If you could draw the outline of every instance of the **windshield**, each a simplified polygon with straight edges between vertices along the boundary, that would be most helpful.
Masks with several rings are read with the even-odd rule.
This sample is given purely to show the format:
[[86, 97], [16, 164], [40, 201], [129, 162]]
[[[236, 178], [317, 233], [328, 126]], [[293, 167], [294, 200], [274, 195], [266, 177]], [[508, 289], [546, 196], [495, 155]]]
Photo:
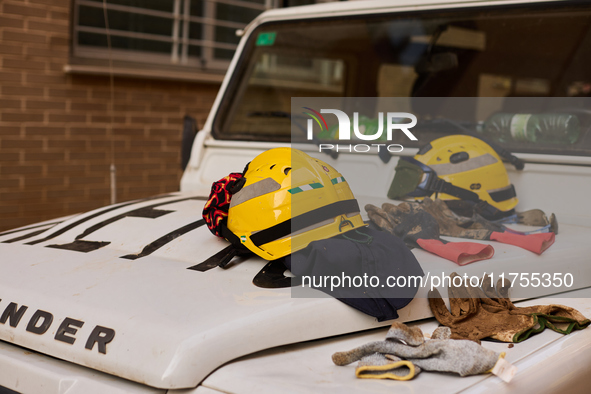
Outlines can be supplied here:
[[[251, 35], [215, 119], [213, 133], [216, 138], [274, 141], [291, 141], [290, 110], [292, 97], [397, 97], [397, 111], [414, 113], [419, 120], [415, 130], [426, 129], [421, 135], [421, 145], [427, 140], [463, 132], [455, 124], [484, 134], [516, 152], [536, 152], [591, 155], [591, 138], [587, 136], [591, 118], [589, 100], [576, 98], [591, 96], [591, 9], [584, 3], [555, 3], [485, 7], [443, 11], [428, 11], [332, 18], [263, 24]], [[550, 138], [512, 138], [493, 132], [489, 126], [503, 121], [511, 123], [511, 114], [543, 114], [555, 123], [563, 124], [569, 135], [558, 144]], [[460, 108], [431, 108], [427, 111], [417, 107], [417, 97], [487, 97], [486, 105], [479, 105], [478, 100], [470, 100]], [[433, 130], [433, 120], [439, 117], [453, 118], [454, 122], [440, 122], [439, 130]], [[527, 100], [546, 96], [549, 100]], [[363, 114], [371, 119], [376, 114]], [[571, 116], [565, 120], [556, 116]]]

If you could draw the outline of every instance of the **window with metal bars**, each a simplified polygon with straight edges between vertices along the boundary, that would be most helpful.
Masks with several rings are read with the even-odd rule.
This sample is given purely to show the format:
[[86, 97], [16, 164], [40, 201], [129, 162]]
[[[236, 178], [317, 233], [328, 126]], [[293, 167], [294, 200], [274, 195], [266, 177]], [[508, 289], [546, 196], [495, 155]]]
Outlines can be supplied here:
[[[106, 59], [110, 56], [114, 60], [166, 65], [197, 66], [203, 70], [222, 70], [226, 68], [237, 46], [239, 39], [235, 31], [244, 28], [248, 23], [264, 10], [276, 6], [277, 2], [273, 0], [105, 0], [74, 0], [73, 35], [73, 55], [82, 58]], [[111, 49], [109, 53], [109, 40]]]

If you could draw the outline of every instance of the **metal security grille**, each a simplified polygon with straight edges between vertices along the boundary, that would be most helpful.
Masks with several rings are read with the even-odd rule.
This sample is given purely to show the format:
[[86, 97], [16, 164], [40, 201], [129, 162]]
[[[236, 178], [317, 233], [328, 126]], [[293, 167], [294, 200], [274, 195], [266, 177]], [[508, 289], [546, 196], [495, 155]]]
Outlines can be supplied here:
[[[272, 0], [107, 0], [105, 5], [101, 0], [75, 0], [73, 32], [74, 55], [78, 57], [97, 58], [109, 58], [107, 30], [110, 36], [112, 58], [117, 60], [138, 61], [144, 63], [200, 66], [204, 69], [225, 69], [237, 46], [239, 39], [236, 35], [236, 30], [244, 28], [249, 22], [266, 9], [274, 7], [276, 2]], [[108, 26], [105, 22], [105, 13], [103, 7], [106, 7]]]

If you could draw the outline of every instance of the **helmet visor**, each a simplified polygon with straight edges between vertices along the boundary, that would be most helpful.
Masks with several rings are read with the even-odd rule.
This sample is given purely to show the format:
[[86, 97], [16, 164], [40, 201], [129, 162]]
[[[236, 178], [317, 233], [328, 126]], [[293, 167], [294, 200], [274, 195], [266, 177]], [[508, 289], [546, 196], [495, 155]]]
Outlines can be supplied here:
[[400, 157], [397, 165], [395, 169], [395, 176], [390, 186], [387, 196], [391, 199], [402, 199], [407, 196], [418, 197], [422, 197], [429, 196], [431, 193], [426, 189], [429, 179], [436, 176], [435, 172], [427, 166], [413, 158], [409, 157]]

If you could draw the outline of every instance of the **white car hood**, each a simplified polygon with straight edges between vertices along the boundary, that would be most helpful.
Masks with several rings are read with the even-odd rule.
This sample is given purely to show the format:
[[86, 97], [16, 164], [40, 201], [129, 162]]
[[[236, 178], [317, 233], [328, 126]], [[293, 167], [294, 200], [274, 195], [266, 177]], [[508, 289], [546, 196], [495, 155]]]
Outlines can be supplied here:
[[[140, 383], [159, 388], [193, 388], [218, 367], [241, 356], [278, 346], [359, 331], [389, 324], [375, 319], [331, 298], [292, 298], [290, 288], [264, 288], [253, 284], [253, 278], [278, 270], [265, 269], [267, 262], [255, 257], [234, 263], [224, 270], [214, 265], [204, 267], [203, 262], [226, 247], [228, 243], [212, 235], [202, 221], [201, 214], [205, 198], [187, 194], [173, 194], [99, 209], [70, 218], [58, 224], [45, 224], [0, 234], [0, 340]], [[555, 244], [541, 256], [507, 245], [495, 243], [495, 259], [466, 265], [465, 271], [480, 274], [492, 265], [503, 272], [519, 265], [547, 269], [561, 260], [564, 272], [577, 272], [577, 278], [589, 278], [591, 268], [588, 264], [590, 228], [563, 226]], [[432, 317], [426, 297], [427, 288], [421, 288], [413, 301], [399, 312], [401, 322]], [[412, 250], [426, 273], [451, 272], [458, 268], [455, 264], [421, 250]]]
[[[269, 289], [255, 286], [251, 281], [268, 262], [254, 257], [224, 270], [214, 267], [203, 272], [189, 268], [198, 264], [226, 247], [226, 242], [213, 236], [200, 220], [204, 199], [180, 194], [108, 207], [71, 218], [44, 231], [49, 225], [0, 234], [0, 317], [0, 339], [62, 359], [155, 387], [166, 388], [193, 387], [217, 367], [240, 356], [271, 347], [359, 330], [380, 325], [372, 318], [364, 315], [333, 299], [292, 299], [290, 288]], [[129, 259], [138, 253], [143, 257]]]

